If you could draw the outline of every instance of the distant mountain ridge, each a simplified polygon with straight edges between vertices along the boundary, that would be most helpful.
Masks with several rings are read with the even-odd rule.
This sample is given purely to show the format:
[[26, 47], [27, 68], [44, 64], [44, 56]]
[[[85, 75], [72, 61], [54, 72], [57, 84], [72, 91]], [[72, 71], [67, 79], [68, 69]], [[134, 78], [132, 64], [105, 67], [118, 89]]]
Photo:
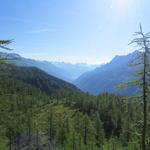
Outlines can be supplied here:
[[96, 95], [107, 92], [110, 93], [118, 94], [127, 96], [136, 94], [137, 92], [137, 88], [133, 87], [121, 90], [116, 88], [118, 85], [129, 80], [134, 77], [133, 76], [133, 71], [131, 67], [129, 67], [129, 64], [135, 55], [138, 55], [138, 51], [133, 52], [127, 55], [119, 56], [118, 55], [113, 58], [109, 63], [102, 65], [90, 65], [82, 63], [76, 64], [67, 63], [63, 62], [55, 62], [41, 61], [30, 59], [24, 58], [17, 54], [13, 53], [1, 53], [0, 51], [0, 57], [4, 58], [4, 57], [8, 59], [8, 63], [13, 64], [20, 66], [32, 67], [36, 67], [44, 71], [50, 75], [54, 76], [60, 79], [71, 82], [72, 83], [80, 89], [85, 92], [88, 92], [92, 94]]
[[97, 67], [101, 65], [93, 64], [81, 63], [71, 64], [73, 63], [59, 62], [52, 62], [53, 66], [54, 64], [55, 66], [60, 68], [64, 70], [68, 70], [66, 71], [71, 75], [73, 80], [74, 80], [84, 73], [88, 71], [89, 71], [93, 70]]
[[67, 72], [66, 74], [65, 70], [63, 70], [60, 68], [58, 68], [50, 63], [51, 62], [41, 61], [35, 60], [22, 57], [19, 55], [15, 53], [4, 53], [0, 52], [0, 57], [7, 58], [7, 62], [11, 64], [14, 64], [18, 66], [34, 67], [36, 67], [44, 71], [50, 75], [52, 75], [58, 78], [63, 79], [67, 81], [70, 80], [67, 77]]
[[36, 67], [44, 71], [50, 75], [54, 76], [58, 78], [66, 81], [71, 82], [77, 78], [78, 77], [85, 72], [93, 69], [99, 65], [78, 64], [74, 64], [61, 62], [56, 62], [42, 61], [36, 60], [25, 58], [15, 53], [6, 53], [0, 52], [0, 57], [9, 59], [6, 61], [11, 64], [14, 64], [20, 66], [27, 66]]
[[118, 56], [118, 55], [113, 58], [111, 62], [104, 65], [100, 67], [97, 67], [95, 70], [87, 72], [82, 75], [77, 79], [74, 82], [75, 85], [82, 90], [86, 92], [88, 92], [92, 94], [97, 95], [101, 93], [105, 93], [105, 92], [123, 95], [133, 95], [137, 92], [137, 88], [133, 87], [132, 87], [125, 89], [121, 89], [123, 90], [117, 89], [117, 87], [118, 85], [131, 79], [132, 77], [133, 79], [133, 70], [129, 65], [131, 61], [135, 56], [138, 52], [136, 51], [134, 52], [124, 56]]

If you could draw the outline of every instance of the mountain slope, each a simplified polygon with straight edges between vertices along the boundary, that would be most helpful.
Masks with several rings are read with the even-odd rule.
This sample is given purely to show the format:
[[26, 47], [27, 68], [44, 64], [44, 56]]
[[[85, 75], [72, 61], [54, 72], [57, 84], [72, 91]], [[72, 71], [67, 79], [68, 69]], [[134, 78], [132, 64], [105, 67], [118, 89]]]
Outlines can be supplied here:
[[36, 67], [44, 71], [50, 75], [51, 75], [64, 80], [66, 81], [70, 81], [72, 79], [69, 76], [68, 72], [62, 69], [57, 67], [50, 62], [44, 61], [35, 60], [22, 57], [20, 55], [13, 53], [6, 53], [0, 52], [0, 57], [3, 58], [7, 58], [7, 62], [11, 64], [14, 64], [18, 66], [34, 67]]
[[20, 81], [27, 84], [32, 86], [40, 90], [48, 95], [54, 95], [59, 94], [62, 92], [75, 92], [79, 91], [75, 86], [62, 80], [49, 75], [43, 71], [34, 67], [19, 67], [11, 65], [1, 65], [0, 68], [0, 75], [3, 76], [1, 75], [7, 76], [15, 80]]
[[97, 68], [93, 71], [88, 72], [82, 75], [76, 80], [75, 79], [74, 84], [82, 90], [96, 95], [102, 93], [107, 92], [124, 95], [132, 95], [136, 93], [137, 91], [137, 89], [133, 87], [131, 88], [123, 89], [121, 90], [117, 89], [117, 86], [122, 83], [127, 81], [132, 78], [133, 71], [131, 67], [129, 67], [129, 64], [134, 57], [138, 53], [136, 52], [123, 56], [117, 56], [109, 63]]
[[25, 58], [20, 56], [20, 55], [13, 53], [6, 53], [0, 52], [0, 57], [3, 58], [7, 58], [8, 60], [7, 62], [11, 64], [14, 64], [19, 66], [36, 67], [44, 71], [49, 74], [66, 81], [71, 82], [77, 78], [82, 74], [85, 72], [92, 70], [98, 66], [99, 65], [92, 65], [81, 63], [74, 64], [62, 62], [56, 62], [42, 61], [30, 59]]
[[[80, 92], [74, 92], [79, 90], [73, 86], [63, 81], [50, 76], [37, 68], [19, 67], [8, 65], [0, 65], [0, 150], [9, 150], [7, 149], [16, 150], [47, 150], [51, 149], [68, 150], [73, 149], [74, 146], [79, 149], [94, 150], [99, 150], [101, 146], [107, 149], [108, 145], [117, 150], [134, 149], [134, 145], [130, 145], [130, 141], [135, 137], [133, 134], [133, 130], [138, 134], [140, 130], [140, 126], [133, 126], [140, 120], [142, 120], [142, 114], [140, 101], [137, 101], [133, 98], [125, 99], [120, 96], [118, 96], [111, 94], [103, 94], [99, 96], [94, 96]], [[139, 147], [140, 140], [138, 137], [133, 143]], [[61, 95], [61, 89], [66, 89], [68, 95]], [[48, 89], [42, 88], [47, 82]], [[123, 137], [128, 134], [130, 138]], [[53, 94], [55, 96], [48, 96]], [[127, 144], [123, 145], [125, 141]], [[84, 142], [85, 138], [87, 142]], [[85, 130], [86, 134], [86, 139], [85, 136]], [[57, 86], [58, 83], [60, 87]], [[129, 122], [129, 124], [125, 125]]]

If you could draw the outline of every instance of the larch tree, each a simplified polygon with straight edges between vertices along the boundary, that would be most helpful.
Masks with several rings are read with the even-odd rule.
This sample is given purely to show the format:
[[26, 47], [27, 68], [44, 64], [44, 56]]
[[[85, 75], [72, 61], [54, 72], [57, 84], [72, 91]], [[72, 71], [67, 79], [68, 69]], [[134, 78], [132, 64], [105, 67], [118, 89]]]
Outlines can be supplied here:
[[[13, 42], [12, 41], [12, 40], [0, 40], [0, 48], [7, 50], [11, 50], [13, 49], [6, 47]], [[5, 63], [5, 60], [7, 59], [3, 58], [0, 58], [0, 63]]]
[[143, 122], [141, 134], [141, 144], [142, 150], [146, 150], [146, 140], [147, 122], [147, 106], [149, 94], [150, 78], [150, 41], [150, 32], [145, 34], [146, 33], [143, 33], [142, 27], [140, 24], [140, 31], [136, 32], [135, 33], [136, 38], [132, 40], [130, 44], [136, 44], [136, 45], [138, 48], [137, 56], [135, 56], [135, 57], [131, 63], [131, 64], [135, 70], [134, 76], [135, 74], [135, 79], [130, 82], [127, 83], [127, 85], [129, 85], [134, 86], [138, 88], [140, 92], [140, 98], [142, 102], [143, 112]]
[[0, 40], [0, 48], [8, 50], [13, 50], [9, 48], [6, 46], [8, 45], [13, 42], [11, 41], [13, 40]]

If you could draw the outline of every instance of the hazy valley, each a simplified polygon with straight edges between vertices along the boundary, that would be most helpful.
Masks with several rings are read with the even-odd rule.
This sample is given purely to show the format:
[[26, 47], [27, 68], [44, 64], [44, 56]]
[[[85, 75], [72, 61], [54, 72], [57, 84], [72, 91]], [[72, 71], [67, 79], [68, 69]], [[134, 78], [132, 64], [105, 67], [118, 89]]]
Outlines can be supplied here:
[[0, 19], [0, 150], [150, 150], [150, 31], [150, 16], [150, 0], [45, 0], [27, 0], [23, 1], [15, 0], [1, 0]]

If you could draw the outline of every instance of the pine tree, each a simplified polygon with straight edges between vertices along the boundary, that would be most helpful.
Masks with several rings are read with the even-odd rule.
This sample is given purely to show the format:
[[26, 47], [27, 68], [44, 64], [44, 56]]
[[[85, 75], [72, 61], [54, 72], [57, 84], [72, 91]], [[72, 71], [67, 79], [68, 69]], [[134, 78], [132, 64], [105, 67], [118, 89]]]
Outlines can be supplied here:
[[0, 48], [8, 50], [13, 50], [9, 48], [6, 46], [8, 45], [13, 42], [11, 41], [13, 40], [0, 40]]
[[96, 143], [98, 147], [99, 146], [100, 147], [103, 142], [104, 138], [104, 133], [103, 124], [101, 120], [98, 112], [97, 111], [93, 117], [94, 126], [96, 131], [96, 137], [95, 137], [97, 141]]
[[95, 134], [95, 130], [91, 121], [88, 115], [86, 113], [83, 117], [83, 128], [82, 126], [83, 130], [83, 141], [84, 145], [88, 145], [91, 141], [92, 143], [95, 138], [94, 136]]
[[132, 82], [127, 83], [127, 85], [135, 86], [139, 89], [141, 94], [140, 97], [142, 99], [143, 107], [143, 122], [142, 135], [141, 140], [142, 138], [141, 146], [142, 144], [142, 150], [146, 150], [146, 138], [147, 120], [147, 104], [149, 93], [149, 88], [150, 84], [149, 82], [150, 72], [149, 68], [150, 68], [150, 32], [145, 34], [143, 32], [141, 24], [140, 27], [140, 31], [135, 33], [136, 38], [132, 40], [130, 44], [136, 43], [134, 44], [139, 47], [139, 51], [137, 54], [136, 58], [132, 61], [131, 65], [132, 65], [135, 70], [136, 68], [135, 75], [135, 80], [130, 81]]
[[[12, 43], [12, 40], [0, 40], [0, 48], [7, 50], [13, 50], [9, 48], [6, 46]], [[6, 58], [0, 58], [0, 63], [5, 63]]]

